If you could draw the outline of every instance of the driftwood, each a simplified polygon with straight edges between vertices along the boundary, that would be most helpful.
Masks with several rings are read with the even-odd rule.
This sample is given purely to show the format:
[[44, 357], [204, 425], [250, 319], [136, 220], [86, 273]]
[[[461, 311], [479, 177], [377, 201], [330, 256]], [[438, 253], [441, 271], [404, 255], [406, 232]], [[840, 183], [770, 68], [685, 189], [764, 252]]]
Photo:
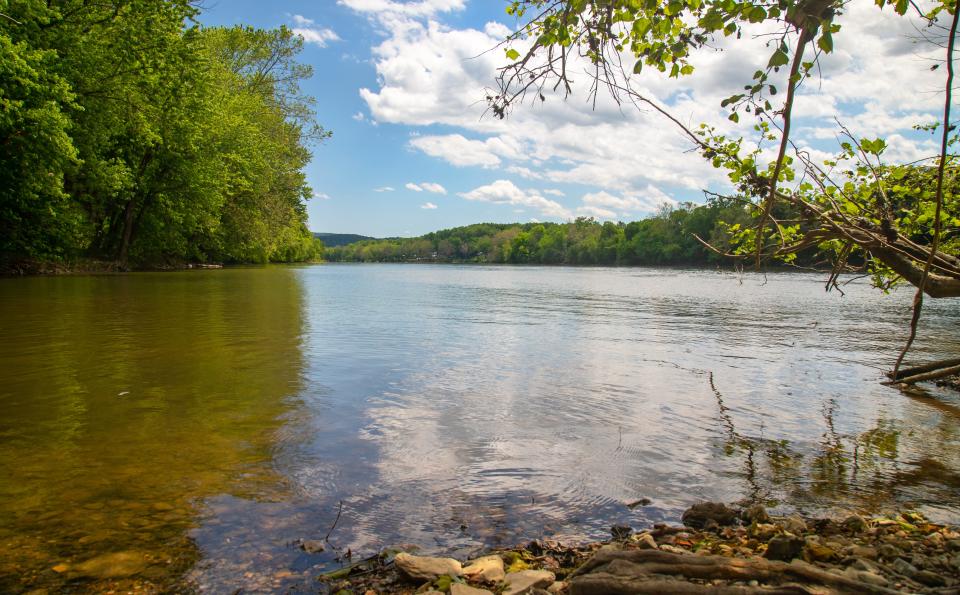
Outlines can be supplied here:
[[[716, 556], [684, 555], [658, 550], [617, 550], [599, 552], [571, 575], [571, 595], [592, 595], [600, 593], [698, 593], [705, 592], [739, 594], [854, 593], [889, 594], [898, 592], [888, 588], [855, 580], [850, 577], [831, 573], [799, 560], [789, 563], [757, 558], [745, 559]], [[677, 580], [671, 577], [704, 581], [718, 580], [748, 582], [754, 580], [773, 585], [761, 586], [700, 584]]]
[[952, 375], [960, 374], [960, 358], [952, 358], [954, 359], [943, 360], [909, 368], [899, 370], [888, 374], [891, 379], [891, 384], [901, 383], [908, 384], [929, 380], [933, 380]]

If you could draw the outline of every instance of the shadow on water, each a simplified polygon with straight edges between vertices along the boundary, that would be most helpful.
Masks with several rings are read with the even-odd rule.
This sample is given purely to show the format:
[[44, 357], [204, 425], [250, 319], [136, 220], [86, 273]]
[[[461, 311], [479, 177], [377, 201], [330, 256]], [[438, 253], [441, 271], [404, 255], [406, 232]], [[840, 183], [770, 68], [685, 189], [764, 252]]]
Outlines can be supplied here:
[[299, 406], [295, 397], [302, 388], [303, 295], [299, 280], [290, 270], [268, 269], [93, 277], [42, 278], [0, 281], [0, 378], [0, 545], [0, 592], [20, 592], [37, 588], [99, 591], [144, 582], [163, 590], [182, 583], [182, 576], [204, 556], [190, 534], [208, 513], [206, 500], [228, 494], [244, 500], [279, 500], [288, 497], [289, 483], [271, 465], [276, 433]]

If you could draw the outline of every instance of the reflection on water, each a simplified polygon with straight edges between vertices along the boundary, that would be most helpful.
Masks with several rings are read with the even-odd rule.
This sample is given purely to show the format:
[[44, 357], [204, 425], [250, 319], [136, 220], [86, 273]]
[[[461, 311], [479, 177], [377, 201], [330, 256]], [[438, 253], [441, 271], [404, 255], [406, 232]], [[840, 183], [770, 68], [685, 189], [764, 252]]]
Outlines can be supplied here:
[[[853, 284], [845, 297], [824, 294], [820, 277], [804, 275], [736, 276], [702, 271], [370, 265], [250, 269], [143, 275], [0, 281], [0, 545], [13, 554], [0, 560], [0, 591], [27, 591], [38, 586], [98, 589], [126, 580], [218, 592], [239, 587], [263, 591], [304, 584], [348, 550], [360, 556], [403, 541], [431, 551], [457, 553], [544, 536], [577, 539], [601, 537], [611, 524], [674, 520], [694, 500], [753, 500], [808, 513], [914, 505], [937, 519], [956, 521], [960, 510], [960, 398], [946, 392], [904, 394], [878, 383], [907, 326], [910, 294], [883, 295]], [[958, 351], [958, 301], [931, 302], [917, 357], [931, 359]], [[309, 554], [297, 547], [298, 539], [322, 539], [330, 530], [342, 500], [343, 512], [325, 553]], [[631, 510], [624, 504], [644, 497], [653, 504]]]

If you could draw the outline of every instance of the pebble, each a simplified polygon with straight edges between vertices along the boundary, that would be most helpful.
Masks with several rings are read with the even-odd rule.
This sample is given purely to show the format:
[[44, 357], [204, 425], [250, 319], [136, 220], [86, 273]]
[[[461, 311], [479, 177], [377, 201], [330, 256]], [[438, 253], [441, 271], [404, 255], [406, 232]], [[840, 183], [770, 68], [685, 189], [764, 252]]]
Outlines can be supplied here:
[[867, 529], [868, 525], [867, 521], [859, 515], [854, 514], [846, 518], [843, 522], [843, 527], [850, 532], [859, 533]]
[[402, 552], [395, 556], [394, 560], [397, 567], [405, 576], [417, 581], [433, 581], [442, 575], [457, 576], [462, 576], [462, 566], [460, 562], [451, 558], [441, 558], [417, 556]]
[[742, 518], [745, 524], [749, 524], [753, 523], [762, 524], [770, 523], [770, 517], [765, 508], [761, 504], [756, 504], [743, 511]]
[[658, 545], [652, 535], [648, 533], [644, 533], [635, 538], [640, 550], [641, 549], [658, 549]]
[[930, 587], [942, 587], [947, 585], [946, 580], [938, 574], [927, 570], [922, 570], [915, 572], [912, 576], [913, 579], [920, 583]]
[[469, 562], [469, 564], [463, 568], [463, 575], [488, 582], [500, 582], [505, 576], [504, 564], [501, 556], [493, 555], [479, 558]]
[[767, 550], [763, 556], [772, 560], [789, 561], [800, 556], [803, 552], [804, 544], [803, 540], [796, 537], [780, 536], [776, 536], [769, 541]]

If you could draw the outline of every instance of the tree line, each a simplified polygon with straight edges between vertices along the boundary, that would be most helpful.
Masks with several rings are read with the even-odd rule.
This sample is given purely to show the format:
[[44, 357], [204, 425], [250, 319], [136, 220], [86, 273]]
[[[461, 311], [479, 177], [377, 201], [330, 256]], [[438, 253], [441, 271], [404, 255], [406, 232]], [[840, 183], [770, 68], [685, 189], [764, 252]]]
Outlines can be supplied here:
[[287, 29], [263, 30], [247, 27], [203, 28], [196, 22], [197, 10], [189, 0], [0, 0], [0, 265], [9, 268], [23, 262], [90, 258], [114, 261], [122, 267], [187, 262], [253, 262], [310, 260], [322, 257], [322, 244], [307, 231], [305, 200], [312, 195], [302, 170], [310, 158], [309, 145], [330, 135], [316, 122], [312, 99], [301, 93], [300, 82], [312, 75], [311, 68], [296, 61], [304, 41]]
[[663, 207], [652, 217], [627, 223], [595, 220], [583, 217], [567, 223], [546, 223], [507, 224], [483, 223], [439, 231], [414, 238], [395, 238], [363, 241], [326, 250], [325, 257], [329, 261], [352, 262], [461, 262], [531, 264], [602, 265], [700, 265], [717, 263], [725, 259], [704, 245], [697, 237], [712, 243], [727, 244], [738, 228], [750, 221], [749, 213], [741, 206], [725, 200], [714, 200], [704, 205], [684, 204], [675, 207]]

